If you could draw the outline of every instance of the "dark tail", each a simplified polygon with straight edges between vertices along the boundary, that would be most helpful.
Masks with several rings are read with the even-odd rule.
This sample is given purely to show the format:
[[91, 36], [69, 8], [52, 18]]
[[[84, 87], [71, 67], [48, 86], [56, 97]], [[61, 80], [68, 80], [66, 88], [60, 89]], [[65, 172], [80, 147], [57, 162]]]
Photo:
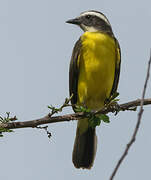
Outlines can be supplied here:
[[80, 133], [79, 127], [77, 127], [76, 136], [74, 146], [72, 157], [72, 159], [73, 163], [76, 168], [90, 169], [92, 167], [94, 159], [95, 159], [96, 149], [97, 143], [97, 139], [95, 131], [95, 128], [93, 128], [89, 127], [84, 133]]

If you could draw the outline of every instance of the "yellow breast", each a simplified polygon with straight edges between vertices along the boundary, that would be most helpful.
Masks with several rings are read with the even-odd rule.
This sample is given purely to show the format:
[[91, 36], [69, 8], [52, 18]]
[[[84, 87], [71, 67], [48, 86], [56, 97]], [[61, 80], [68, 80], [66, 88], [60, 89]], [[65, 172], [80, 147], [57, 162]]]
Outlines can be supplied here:
[[80, 55], [78, 61], [79, 70], [78, 89], [78, 104], [81, 105], [85, 106], [93, 110], [96, 110], [101, 108], [104, 104], [105, 98], [109, 98], [110, 94], [113, 84], [115, 72], [115, 63], [116, 57], [115, 42], [113, 38], [106, 34], [98, 32], [86, 32], [81, 36], [82, 46], [82, 47]]

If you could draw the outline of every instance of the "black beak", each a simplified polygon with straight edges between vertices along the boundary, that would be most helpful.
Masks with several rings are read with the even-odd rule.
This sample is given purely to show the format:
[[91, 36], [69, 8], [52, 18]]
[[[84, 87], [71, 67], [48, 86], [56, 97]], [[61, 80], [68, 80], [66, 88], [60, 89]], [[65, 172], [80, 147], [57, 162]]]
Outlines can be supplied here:
[[74, 18], [76, 19], [71, 19], [65, 22], [67, 23], [79, 25], [81, 24], [81, 22], [80, 18]]

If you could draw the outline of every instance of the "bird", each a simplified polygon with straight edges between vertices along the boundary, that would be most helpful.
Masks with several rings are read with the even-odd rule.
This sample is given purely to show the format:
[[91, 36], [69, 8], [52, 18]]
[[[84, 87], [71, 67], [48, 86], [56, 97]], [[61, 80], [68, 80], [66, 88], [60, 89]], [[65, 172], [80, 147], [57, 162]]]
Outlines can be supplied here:
[[[102, 13], [98, 11], [94, 10], [83, 11], [78, 17], [67, 21], [65, 23], [74, 24], [80, 27], [84, 32], [74, 46], [71, 58], [69, 70], [69, 92], [71, 97], [71, 102], [73, 106], [73, 110], [75, 111], [75, 105], [80, 106], [96, 111], [104, 107], [106, 103], [117, 91], [119, 81], [121, 60], [121, 52], [119, 43], [114, 34], [110, 23], [106, 16]], [[89, 169], [93, 166], [94, 161], [97, 147], [97, 143], [96, 128], [91, 126], [88, 118], [81, 119], [83, 120], [78, 120], [76, 134], [72, 156], [73, 163], [76, 168]]]

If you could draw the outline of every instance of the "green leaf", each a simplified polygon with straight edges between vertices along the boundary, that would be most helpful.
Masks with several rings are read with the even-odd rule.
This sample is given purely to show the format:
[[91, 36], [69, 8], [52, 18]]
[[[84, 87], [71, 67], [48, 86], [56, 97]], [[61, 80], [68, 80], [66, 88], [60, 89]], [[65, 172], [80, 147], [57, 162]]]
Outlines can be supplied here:
[[5, 132], [14, 132], [14, 131], [10, 129], [6, 129]]
[[109, 116], [105, 115], [107, 114], [102, 114], [100, 115], [99, 116], [100, 120], [101, 120], [106, 123], [110, 123]]
[[113, 102], [111, 101], [115, 102], [113, 101], [119, 101], [119, 99], [114, 99], [120, 95], [118, 94], [120, 93], [116, 92], [109, 98], [109, 102]]
[[95, 128], [95, 127], [100, 125], [102, 120], [104, 122], [106, 123], [109, 123], [110, 121], [109, 122], [109, 118], [108, 116], [104, 114], [99, 114], [101, 115], [96, 114], [92, 111], [89, 109], [82, 106], [77, 106], [76, 104], [75, 112], [83, 112], [85, 113], [85, 117], [89, 119], [89, 126], [93, 128]]
[[119, 96], [119, 92], [115, 92], [112, 96], [112, 99], [114, 99]]
[[113, 99], [112, 102], [117, 102], [121, 99]]
[[3, 134], [1, 133], [8, 132], [13, 132], [13, 130], [4, 128], [0, 128], [0, 137], [3, 137]]
[[89, 126], [93, 128], [95, 128], [95, 127], [100, 125], [101, 123], [101, 119], [99, 117], [93, 116], [89, 119]]
[[91, 111], [91, 110], [82, 106], [80, 106], [76, 105], [75, 111], [78, 112], [90, 113]]

